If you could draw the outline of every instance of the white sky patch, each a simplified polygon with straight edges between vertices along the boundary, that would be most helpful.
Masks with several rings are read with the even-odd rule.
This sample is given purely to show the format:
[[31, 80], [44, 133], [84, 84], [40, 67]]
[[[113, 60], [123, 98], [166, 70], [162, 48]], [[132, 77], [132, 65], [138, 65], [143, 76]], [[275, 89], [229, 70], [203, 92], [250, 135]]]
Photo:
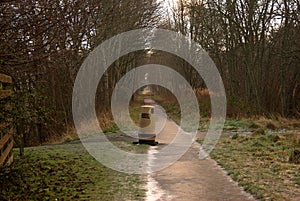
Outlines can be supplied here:
[[178, 0], [158, 0], [159, 4], [160, 2], [162, 6], [161, 13], [163, 17], [163, 18], [167, 19], [172, 15], [170, 15], [172, 12], [173, 8], [177, 1]]

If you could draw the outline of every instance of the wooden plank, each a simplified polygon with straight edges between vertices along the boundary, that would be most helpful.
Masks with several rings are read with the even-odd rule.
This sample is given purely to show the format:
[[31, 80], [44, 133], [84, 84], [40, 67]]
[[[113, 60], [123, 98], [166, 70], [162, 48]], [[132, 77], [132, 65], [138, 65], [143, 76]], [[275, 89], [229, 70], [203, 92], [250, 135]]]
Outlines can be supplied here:
[[0, 138], [0, 151], [2, 149], [4, 145], [5, 145], [12, 135], [12, 132], [7, 133], [1, 140]]
[[12, 78], [9, 76], [4, 74], [0, 74], [0, 82], [7, 83], [12, 83]]
[[11, 155], [7, 161], [6, 165], [7, 163], [7, 165], [11, 165], [13, 161], [13, 153], [11, 153]]
[[4, 164], [5, 160], [9, 154], [13, 147], [13, 141], [11, 141], [7, 148], [5, 150], [0, 157], [0, 166], [2, 166]]
[[[0, 129], [4, 129], [10, 125], [12, 124], [9, 122], [1, 123], [0, 121]], [[10, 120], [11, 120], [11, 119], [10, 118]]]
[[11, 95], [12, 91], [10, 90], [0, 90], [0, 98], [5, 98]]
[[[13, 142], [12, 138], [13, 134], [13, 129], [12, 129], [5, 135], [0, 139], [0, 166], [2, 166], [6, 160], [8, 165], [9, 164], [12, 163], [13, 159], [13, 155], [12, 150], [13, 146]], [[6, 75], [0, 73], [0, 99], [10, 96], [12, 92], [9, 85], [12, 84], [12, 79], [10, 76]], [[7, 126], [6, 124], [2, 124], [0, 125], [2, 128]], [[9, 145], [4, 149], [2, 148], [4, 148], [7, 143]], [[6, 106], [9, 107], [11, 106]]]

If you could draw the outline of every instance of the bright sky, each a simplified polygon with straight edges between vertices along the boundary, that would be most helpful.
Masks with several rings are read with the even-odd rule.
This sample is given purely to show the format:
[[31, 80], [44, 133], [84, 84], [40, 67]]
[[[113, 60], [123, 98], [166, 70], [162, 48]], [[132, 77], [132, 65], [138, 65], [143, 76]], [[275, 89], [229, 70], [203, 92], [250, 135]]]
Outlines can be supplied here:
[[168, 12], [169, 13], [170, 13], [174, 5], [177, 0], [159, 0], [160, 3], [161, 1], [161, 5], [162, 3], [164, 13], [163, 13], [167, 19]]
[[163, 5], [167, 8], [172, 8], [176, 1], [177, 0], [163, 0], [161, 1]]

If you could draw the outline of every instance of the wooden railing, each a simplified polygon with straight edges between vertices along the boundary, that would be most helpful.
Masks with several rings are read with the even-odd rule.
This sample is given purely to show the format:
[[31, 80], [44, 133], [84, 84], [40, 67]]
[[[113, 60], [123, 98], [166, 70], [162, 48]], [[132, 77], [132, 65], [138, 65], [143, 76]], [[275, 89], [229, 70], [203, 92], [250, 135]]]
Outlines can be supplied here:
[[8, 111], [10, 111], [12, 106], [10, 101], [10, 97], [12, 92], [12, 78], [9, 76], [2, 74], [0, 74], [0, 104], [1, 109], [0, 124], [0, 167], [5, 165], [9, 165], [12, 163], [13, 159], [13, 151], [12, 153], [13, 145], [13, 134], [12, 121]]

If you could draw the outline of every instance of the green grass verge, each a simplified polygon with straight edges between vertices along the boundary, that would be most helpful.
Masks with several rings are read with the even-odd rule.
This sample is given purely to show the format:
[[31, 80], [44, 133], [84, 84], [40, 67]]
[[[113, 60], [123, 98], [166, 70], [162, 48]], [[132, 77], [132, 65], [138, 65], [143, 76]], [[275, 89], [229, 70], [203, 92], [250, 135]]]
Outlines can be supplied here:
[[[263, 200], [297, 200], [297, 196], [300, 196], [300, 165], [289, 162], [290, 156], [294, 150], [299, 148], [299, 143], [287, 135], [283, 136], [272, 136], [258, 134], [246, 137], [236, 136], [233, 138], [228, 138], [222, 137], [213, 151], [210, 156], [217, 161], [222, 167], [226, 169], [230, 176], [248, 191], [257, 198]], [[200, 143], [204, 140], [197, 140]]]
[[107, 134], [108, 133], [117, 133], [119, 130], [118, 126], [114, 123], [111, 124], [111, 125], [103, 129], [103, 133]]
[[[139, 124], [139, 118], [141, 110], [142, 102], [143, 101], [134, 101], [130, 104], [129, 108], [130, 116], [133, 122], [137, 125]], [[116, 133], [120, 131], [120, 130], [116, 124], [113, 121], [104, 128], [102, 128], [104, 133]], [[128, 124], [129, 126], [131, 122], [128, 122], [131, 120], [127, 119], [124, 119], [122, 123], [124, 124], [123, 126], [125, 129]], [[142, 96], [137, 96], [137, 98], [140, 98]]]
[[[62, 145], [58, 145], [38, 147], [26, 148], [25, 151], [26, 156], [22, 158], [15, 157], [15, 161], [11, 167], [0, 171], [0, 200], [76, 200], [142, 200], [145, 195], [144, 184], [146, 179], [141, 176], [125, 174], [106, 168], [90, 156], [81, 144], [66, 144]], [[147, 146], [136, 146], [126, 142], [114, 142], [121, 148], [135, 152], [145, 152]]]
[[163, 107], [168, 117], [178, 124], [180, 124], [181, 116], [181, 112], [179, 104], [176, 102], [171, 101], [167, 101], [164, 97], [157, 95], [153, 96], [152, 99], [156, 101], [157, 104]]

